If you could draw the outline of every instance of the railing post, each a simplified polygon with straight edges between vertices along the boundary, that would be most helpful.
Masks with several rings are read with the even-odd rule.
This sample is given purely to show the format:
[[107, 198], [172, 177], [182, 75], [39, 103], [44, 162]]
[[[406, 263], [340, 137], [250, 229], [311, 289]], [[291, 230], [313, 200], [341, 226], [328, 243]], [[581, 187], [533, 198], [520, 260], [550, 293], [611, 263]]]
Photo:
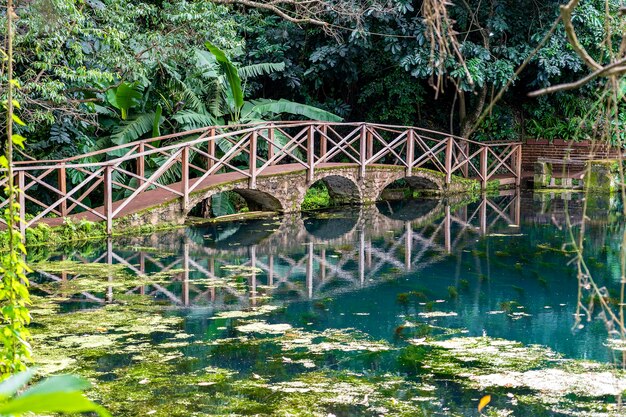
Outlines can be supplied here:
[[[137, 175], [140, 177], [138, 181], [138, 186], [142, 186], [145, 182], [144, 177], [145, 179], [145, 159], [144, 155], [142, 155], [138, 158], [137, 165]], [[139, 145], [139, 153], [141, 154], [146, 151], [145, 150], [145, 142], [141, 141]]]
[[321, 130], [320, 143], [320, 158], [323, 159], [327, 152], [327, 127], [329, 127], [325, 124], [323, 124], [320, 129]]
[[487, 231], [487, 197], [483, 193], [481, 203], [479, 209], [480, 234], [481, 235], [486, 235]]
[[448, 186], [451, 182], [452, 168], [453, 148], [454, 140], [452, 137], [447, 138], [445, 157], [445, 171], [446, 183]]
[[26, 221], [25, 217], [26, 213], [25, 207], [26, 203], [25, 192], [25, 172], [20, 170], [18, 173], [18, 183], [19, 195], [18, 199], [19, 207], [19, 228], [22, 242], [24, 243], [26, 238]]
[[[60, 197], [63, 198], [67, 195], [67, 190], [66, 171], [65, 162], [62, 162], [59, 169], [58, 174], [58, 180], [59, 190], [61, 194]], [[66, 217], [68, 213], [67, 212], [67, 200], [62, 201], [60, 209], [62, 217]]]
[[210, 131], [210, 135], [209, 140], [207, 143], [207, 152], [210, 157], [207, 157], [207, 170], [210, 170], [214, 165], [214, 161], [211, 157], [215, 158], [215, 145], [216, 147], [215, 138], [215, 128], [211, 128]]
[[371, 159], [373, 155], [374, 151], [374, 143], [373, 134], [372, 132], [369, 128], [367, 131], [367, 152], [366, 156], [367, 160]]
[[405, 267], [407, 271], [411, 271], [412, 261], [413, 234], [413, 230], [410, 220], [405, 223]]
[[[108, 275], [108, 281], [111, 285], [107, 286], [107, 303], [113, 303], [113, 285], [114, 279], [113, 274], [110, 268], [109, 269], [110, 273]], [[107, 265], [113, 265], [113, 243], [111, 238], [107, 238]]]
[[273, 162], [271, 162], [274, 157], [274, 153], [275, 133], [275, 129], [273, 125], [269, 125], [271, 126], [268, 129], [268, 161], [270, 161], [270, 165], [273, 165]]
[[359, 275], [361, 286], [363, 286], [365, 282], [365, 233], [362, 229], [359, 234]]
[[516, 161], [515, 159], [516, 164], [515, 168], [516, 174], [516, 187], [519, 188], [521, 184], [522, 170], [522, 145], [520, 144], [521, 145], [517, 145], [516, 154]]
[[256, 257], [256, 246], [252, 246], [250, 249], [250, 255], [251, 275], [250, 279], [251, 283], [251, 291], [250, 296], [252, 306], [256, 306], [257, 300], [257, 285], [256, 262], [257, 264]]
[[250, 178], [249, 181], [249, 188], [256, 189], [256, 182], [257, 168], [256, 164], [257, 156], [257, 146], [258, 134], [256, 130], [254, 130], [251, 135], [249, 147], [249, 156], [250, 154], [249, 163]]
[[410, 128], [407, 133], [407, 154], [406, 161], [407, 165], [406, 170], [406, 177], [412, 176], [412, 172], [413, 168], [415, 154], [414, 144], [415, 146], [414, 134], [415, 132]]
[[104, 173], [104, 212], [106, 219], [106, 233], [111, 236], [112, 232], [112, 226], [113, 220], [112, 216], [113, 212], [112, 201], [112, 165], [106, 165]]
[[308, 250], [306, 268], [306, 285], [309, 299], [313, 299], [313, 280], [314, 258], [314, 246], [313, 242], [309, 242], [307, 246], [308, 246]]
[[183, 197], [182, 208], [185, 212], [189, 207], [189, 148], [190, 147], [186, 146], [182, 148], [181, 154], [182, 172], [182, 179]]
[[359, 153], [360, 169], [360, 177], [363, 178], [365, 177], [366, 167], [367, 141], [366, 132], [367, 128], [364, 122], [361, 127], [360, 134], [360, 149]]
[[183, 277], [182, 304], [185, 306], [190, 306], [190, 265], [189, 258], [190, 258], [189, 254], [190, 250], [189, 247], [189, 243], [185, 243], [183, 247], [183, 270], [184, 268]]
[[314, 128], [311, 124], [308, 129], [307, 136], [307, 152], [308, 176], [308, 180], [309, 184], [313, 183], [314, 177], [315, 158], [314, 135]]
[[483, 191], [487, 189], [488, 175], [488, 147], [483, 145], [480, 154], [480, 168], [481, 184], [481, 188]]
[[451, 209], [449, 204], [445, 206], [444, 232], [444, 243], [446, 252], [449, 254], [452, 252], [451, 225]]

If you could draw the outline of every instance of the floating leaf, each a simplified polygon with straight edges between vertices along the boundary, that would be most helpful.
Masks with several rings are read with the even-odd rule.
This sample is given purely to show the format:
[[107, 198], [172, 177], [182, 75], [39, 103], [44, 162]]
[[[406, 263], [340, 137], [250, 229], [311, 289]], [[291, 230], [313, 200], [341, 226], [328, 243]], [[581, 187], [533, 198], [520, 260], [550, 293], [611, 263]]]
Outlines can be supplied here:
[[490, 403], [491, 399], [491, 395], [484, 395], [480, 400], [478, 406], [478, 412], [481, 412], [484, 408], [486, 406]]

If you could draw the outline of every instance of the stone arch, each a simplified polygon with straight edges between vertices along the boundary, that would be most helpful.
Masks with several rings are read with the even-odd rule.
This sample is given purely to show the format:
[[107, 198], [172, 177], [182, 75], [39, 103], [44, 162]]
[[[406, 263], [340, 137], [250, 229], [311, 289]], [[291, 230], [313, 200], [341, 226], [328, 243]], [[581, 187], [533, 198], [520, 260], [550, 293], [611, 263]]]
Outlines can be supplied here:
[[251, 211], [275, 211], [282, 212], [285, 210], [282, 202], [276, 197], [269, 192], [259, 189], [251, 189], [247, 188], [247, 182], [240, 181], [235, 183], [209, 189], [191, 196], [189, 201], [189, 205], [183, 214], [186, 218], [195, 207], [211, 198], [213, 196], [221, 193], [230, 191], [239, 194], [245, 201]]
[[383, 182], [378, 189], [378, 193], [376, 197], [377, 201], [381, 199], [381, 195], [385, 189], [398, 180], [404, 180], [411, 190], [422, 190], [432, 192], [438, 194], [443, 192], [447, 189], [443, 174], [426, 170], [418, 170], [413, 172], [409, 177], [403, 172], [394, 176], [388, 177], [386, 182]]
[[320, 181], [325, 184], [329, 192], [331, 199], [336, 203], [341, 205], [360, 204], [363, 202], [361, 187], [359, 186], [360, 182], [355, 170], [342, 172], [330, 171], [317, 171], [312, 182], [306, 186], [298, 204], [301, 206], [307, 191], [316, 183]]
[[269, 193], [256, 189], [234, 189], [232, 190], [243, 197], [251, 211], [283, 211], [282, 203], [275, 197]]
[[442, 212], [443, 206], [440, 200], [436, 199], [419, 198], [419, 199], [392, 201], [381, 201], [376, 203], [376, 207], [381, 215], [389, 219], [399, 221], [420, 221], [426, 218], [431, 218], [434, 214], [438, 215]]
[[355, 214], [355, 210], [344, 210], [346, 209], [333, 211], [333, 215], [329, 217], [324, 216], [324, 218], [308, 217], [303, 220], [305, 230], [311, 236], [322, 241], [326, 241], [338, 239], [352, 233], [358, 225], [358, 218]]
[[320, 179], [326, 184], [326, 185], [333, 200], [340, 204], [357, 204], [362, 202], [360, 188], [355, 180], [353, 180], [342, 175], [327, 175]]

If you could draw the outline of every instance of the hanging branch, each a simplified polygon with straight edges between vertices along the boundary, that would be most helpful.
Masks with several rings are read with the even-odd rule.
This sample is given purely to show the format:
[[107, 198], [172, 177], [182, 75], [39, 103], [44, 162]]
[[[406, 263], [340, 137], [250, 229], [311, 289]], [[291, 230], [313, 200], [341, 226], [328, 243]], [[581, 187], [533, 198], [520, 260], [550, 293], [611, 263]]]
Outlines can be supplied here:
[[[288, 21], [298, 25], [312, 25], [322, 27], [324, 31], [339, 40], [341, 39], [340, 32], [351, 31], [364, 32], [364, 19], [373, 12], [382, 13], [394, 13], [396, 9], [394, 2], [389, 0], [376, 0], [368, 2], [344, 1], [306, 0], [211, 0], [217, 4], [240, 5], [246, 7], [267, 10]], [[336, 22], [346, 22], [346, 27]]]
[[[566, 35], [569, 43], [580, 58], [593, 72], [581, 79], [574, 82], [561, 84], [538, 90], [529, 93], [528, 97], [536, 97], [551, 93], [575, 89], [583, 86], [593, 80], [599, 77], [606, 77], [623, 76], [626, 72], [626, 57], [622, 57], [607, 65], [602, 65], [592, 58], [586, 49], [580, 42], [576, 33], [572, 20], [572, 15], [574, 10], [579, 4], [580, 0], [572, 0], [567, 4], [561, 6], [561, 18], [564, 23]], [[618, 13], [623, 16], [626, 12], [626, 8], [622, 7]], [[626, 35], [624, 35], [622, 44], [626, 43]], [[610, 44], [611, 39], [607, 39], [607, 44]], [[624, 53], [624, 48], [619, 52]]]
[[473, 79], [467, 67], [463, 56], [460, 51], [460, 45], [457, 38], [457, 34], [453, 27], [455, 22], [449, 16], [447, 10], [447, 6], [452, 5], [446, 0], [424, 0], [422, 6], [422, 14], [424, 23], [426, 26], [425, 37], [430, 40], [430, 54], [429, 63], [433, 70], [430, 82], [431, 86], [436, 90], [436, 97], [443, 88], [443, 84], [446, 60], [451, 56], [456, 56], [463, 67], [467, 80], [470, 85], [474, 84]]

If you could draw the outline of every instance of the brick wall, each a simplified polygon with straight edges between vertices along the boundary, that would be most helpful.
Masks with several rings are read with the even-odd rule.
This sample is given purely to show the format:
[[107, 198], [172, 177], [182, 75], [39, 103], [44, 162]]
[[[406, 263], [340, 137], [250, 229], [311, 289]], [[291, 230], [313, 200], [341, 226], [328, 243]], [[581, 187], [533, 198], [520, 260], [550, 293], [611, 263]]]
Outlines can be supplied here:
[[[569, 152], [571, 159], [588, 159], [592, 149], [590, 141], [573, 142], [561, 140], [555, 140], [551, 143], [550, 141], [541, 139], [527, 139], [523, 146], [522, 167], [523, 171], [533, 171], [533, 165], [539, 158], [560, 159], [565, 158], [567, 149], [572, 150]], [[618, 150], [606, 145], [595, 144], [593, 147], [594, 159], [614, 158], [618, 156]]]

